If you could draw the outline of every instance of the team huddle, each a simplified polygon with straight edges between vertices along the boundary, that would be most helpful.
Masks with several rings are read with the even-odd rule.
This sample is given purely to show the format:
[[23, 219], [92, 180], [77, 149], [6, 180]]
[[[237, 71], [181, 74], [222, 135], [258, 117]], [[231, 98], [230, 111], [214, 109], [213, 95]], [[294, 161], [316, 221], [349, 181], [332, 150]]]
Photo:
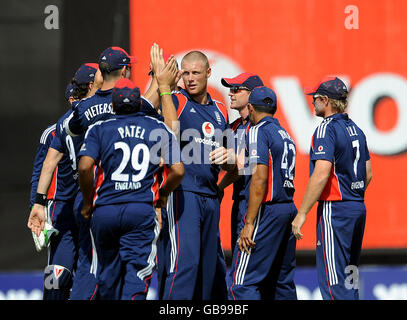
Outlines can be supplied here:
[[[245, 72], [232, 78], [222, 78], [221, 84], [229, 89], [230, 108], [239, 112], [240, 117], [230, 124], [227, 107], [210, 97], [206, 87], [212, 71], [207, 57], [201, 51], [191, 51], [183, 57], [179, 67], [174, 56], [165, 54], [155, 43], [150, 50], [150, 84], [144, 95], [129, 78], [136, 59], [119, 47], [110, 47], [102, 52], [97, 63], [86, 63], [80, 66], [67, 86], [65, 96], [70, 109], [43, 132], [35, 159], [31, 184], [30, 213], [28, 225], [32, 232], [37, 251], [48, 248], [48, 262], [44, 274], [44, 300], [141, 300], [146, 299], [154, 268], [158, 278], [158, 298], [164, 300], [297, 300], [294, 278], [296, 263], [296, 241], [302, 239], [301, 229], [311, 208], [318, 201], [316, 259], [319, 285], [323, 299], [359, 299], [358, 287], [346, 284], [347, 266], [359, 266], [366, 213], [364, 193], [372, 177], [370, 158], [364, 133], [345, 113], [348, 91], [346, 85], [337, 77], [327, 78], [306, 93], [312, 95], [316, 115], [324, 118], [312, 136], [310, 152], [310, 179], [299, 210], [293, 202], [296, 153], [295, 142], [274, 116], [277, 109], [277, 94], [265, 85], [257, 74]], [[225, 188], [233, 183], [233, 204], [231, 216], [231, 245], [233, 256], [230, 271], [226, 267], [219, 231], [220, 207]]]

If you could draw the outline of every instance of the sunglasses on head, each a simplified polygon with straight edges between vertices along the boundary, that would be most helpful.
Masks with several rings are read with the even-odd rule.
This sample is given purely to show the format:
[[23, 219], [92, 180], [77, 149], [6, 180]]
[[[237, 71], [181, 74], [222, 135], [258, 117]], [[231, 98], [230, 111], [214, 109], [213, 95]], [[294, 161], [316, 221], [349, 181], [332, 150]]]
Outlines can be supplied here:
[[230, 92], [235, 94], [236, 93], [240, 92], [241, 90], [252, 91], [246, 87], [240, 86], [232, 86], [234, 87], [230, 87]]

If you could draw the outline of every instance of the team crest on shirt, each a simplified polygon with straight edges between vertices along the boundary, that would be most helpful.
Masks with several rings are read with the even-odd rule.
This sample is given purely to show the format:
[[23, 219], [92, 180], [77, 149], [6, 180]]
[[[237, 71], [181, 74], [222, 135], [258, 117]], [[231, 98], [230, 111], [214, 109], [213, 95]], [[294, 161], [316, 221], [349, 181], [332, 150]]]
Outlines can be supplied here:
[[213, 124], [209, 122], [204, 122], [202, 125], [202, 129], [204, 136], [209, 138], [213, 136], [215, 132], [215, 129]]

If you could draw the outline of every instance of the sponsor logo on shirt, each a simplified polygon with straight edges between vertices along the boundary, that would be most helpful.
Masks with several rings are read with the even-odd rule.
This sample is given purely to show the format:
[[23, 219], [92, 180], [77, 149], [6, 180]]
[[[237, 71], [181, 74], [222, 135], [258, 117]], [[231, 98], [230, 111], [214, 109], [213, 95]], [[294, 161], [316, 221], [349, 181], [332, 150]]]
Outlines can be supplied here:
[[317, 149], [317, 152], [315, 152], [316, 155], [320, 155], [325, 154], [325, 151], [322, 150], [324, 150], [323, 146], [319, 146]]
[[202, 129], [204, 136], [209, 138], [213, 136], [215, 132], [215, 129], [213, 124], [209, 122], [204, 122], [202, 125]]

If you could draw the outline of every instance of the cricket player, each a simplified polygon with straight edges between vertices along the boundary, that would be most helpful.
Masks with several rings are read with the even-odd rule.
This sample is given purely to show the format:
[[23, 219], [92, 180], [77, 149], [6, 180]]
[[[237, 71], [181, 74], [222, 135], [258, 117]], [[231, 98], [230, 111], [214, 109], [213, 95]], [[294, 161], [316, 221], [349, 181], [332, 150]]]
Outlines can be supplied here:
[[[145, 299], [152, 274], [156, 253], [156, 243], [160, 230], [154, 206], [165, 206], [169, 194], [181, 181], [184, 175], [184, 169], [180, 159], [181, 154], [175, 136], [164, 123], [139, 111], [142, 103], [139, 90], [129, 79], [120, 79], [113, 90], [112, 105], [115, 117], [108, 120], [98, 122], [91, 126], [87, 132], [80, 152], [79, 175], [83, 201], [82, 213], [86, 219], [92, 215], [91, 226], [99, 263], [97, 273], [97, 299], [117, 299], [132, 300]], [[158, 190], [158, 175], [161, 157], [169, 170], [168, 175], [163, 185]], [[94, 188], [93, 166], [98, 165], [97, 183]]]
[[253, 125], [248, 131], [246, 153], [249, 158], [249, 164], [252, 175], [245, 175], [245, 198], [249, 200], [247, 212], [240, 223], [240, 237], [233, 253], [232, 268], [229, 276], [228, 287], [229, 299], [234, 300], [256, 300], [265, 299], [292, 300], [297, 298], [294, 282], [296, 240], [291, 230], [291, 223], [298, 211], [293, 203], [296, 149], [294, 141], [274, 116], [277, 108], [277, 100], [274, 91], [264, 86], [260, 86], [253, 89], [249, 97], [249, 116]]
[[[359, 298], [358, 285], [358, 268], [365, 225], [366, 209], [364, 202], [365, 192], [372, 178], [372, 171], [366, 138], [362, 130], [350, 119], [346, 113], [348, 90], [343, 81], [336, 77], [330, 77], [325, 79], [313, 89], [307, 90], [307, 94], [313, 96], [313, 103], [316, 115], [324, 119], [316, 129], [312, 138], [310, 153], [310, 177], [305, 194], [297, 215], [292, 224], [292, 230], [297, 239], [303, 239], [301, 228], [305, 222], [306, 216], [316, 201], [318, 201], [317, 216], [317, 231], [316, 260], [319, 286], [323, 299], [346, 299], [355, 300]], [[350, 284], [346, 279], [351, 275], [353, 280]]]
[[185, 88], [172, 94], [173, 99], [179, 123], [180, 140], [185, 169], [185, 176], [180, 186], [173, 192], [168, 201], [167, 211], [168, 243], [165, 247], [167, 260], [165, 264], [167, 277], [165, 281], [163, 299], [190, 300], [194, 299], [203, 300], [226, 297], [226, 285], [224, 275], [218, 276], [226, 271], [224, 259], [220, 244], [219, 227], [220, 207], [217, 183], [220, 166], [211, 163], [209, 154], [215, 149], [223, 145], [224, 131], [228, 128], [227, 109], [223, 104], [212, 99], [207, 91], [207, 81], [211, 74], [211, 69], [207, 58], [201, 51], [192, 51], [185, 55], [181, 62], [182, 78]]
[[[55, 231], [56, 235], [51, 236], [47, 266], [44, 277], [44, 300], [67, 300], [70, 296], [73, 274], [77, 266], [78, 252], [78, 227], [73, 214], [74, 200], [79, 189], [74, 177], [69, 153], [62, 153], [55, 149], [54, 145], [59, 138], [59, 129], [65, 116], [71, 112], [70, 109], [57, 123], [44, 132], [37, 155], [34, 167], [31, 197], [33, 204], [29, 220], [29, 227], [33, 225], [33, 219], [45, 219], [52, 227], [51, 231]], [[91, 92], [97, 70], [97, 65], [88, 63], [81, 66], [77, 71], [72, 81], [67, 87], [65, 94], [66, 99], [71, 106], [75, 101], [85, 97]], [[72, 137], [65, 140], [68, 145], [72, 144]], [[46, 216], [42, 213], [45, 207]], [[47, 237], [51, 235], [48, 230]]]
[[[222, 78], [221, 83], [230, 89], [229, 95], [230, 99], [230, 108], [238, 111], [240, 116], [231, 124], [231, 128], [234, 133], [235, 141], [235, 150], [236, 157], [241, 161], [237, 161], [236, 171], [242, 171], [244, 164], [245, 139], [251, 123], [249, 118], [248, 103], [249, 96], [254, 87], [263, 86], [263, 82], [258, 75], [245, 72], [233, 78]], [[233, 182], [233, 203], [231, 215], [231, 248], [233, 253], [239, 234], [238, 231], [238, 224], [247, 209], [247, 202], [244, 197], [244, 177], [242, 172], [237, 172], [237, 177], [233, 171], [228, 171], [218, 186], [221, 192], [229, 185]]]

